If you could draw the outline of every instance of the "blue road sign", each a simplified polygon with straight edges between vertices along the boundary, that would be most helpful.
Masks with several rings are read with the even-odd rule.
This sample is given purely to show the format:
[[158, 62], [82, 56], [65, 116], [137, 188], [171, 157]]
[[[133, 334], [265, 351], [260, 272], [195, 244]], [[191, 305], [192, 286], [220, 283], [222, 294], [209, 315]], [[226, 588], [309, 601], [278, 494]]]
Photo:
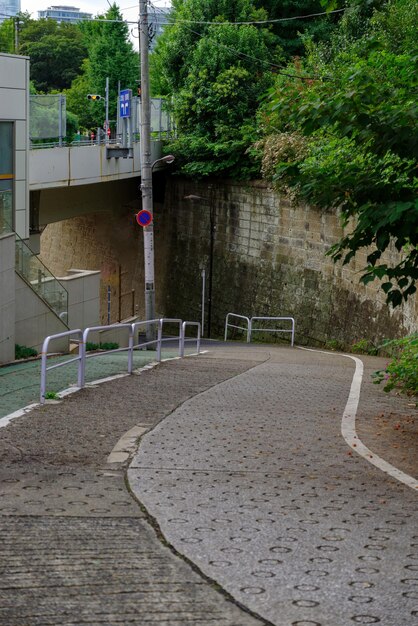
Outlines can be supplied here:
[[119, 110], [121, 118], [129, 118], [131, 114], [131, 105], [132, 89], [121, 90], [119, 96]]

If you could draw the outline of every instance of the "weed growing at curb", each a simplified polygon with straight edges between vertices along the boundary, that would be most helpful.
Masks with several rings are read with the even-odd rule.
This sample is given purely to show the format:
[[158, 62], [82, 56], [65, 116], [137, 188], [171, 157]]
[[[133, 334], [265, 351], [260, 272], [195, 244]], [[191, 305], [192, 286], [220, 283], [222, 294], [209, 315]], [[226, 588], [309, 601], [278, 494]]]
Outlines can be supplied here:
[[418, 334], [414, 334], [403, 338], [386, 342], [380, 347], [390, 354], [391, 360], [384, 370], [379, 370], [373, 374], [373, 382], [376, 384], [385, 383], [383, 388], [385, 392], [389, 392], [394, 389], [409, 396], [418, 396]]
[[49, 391], [51, 392], [46, 392], [45, 397], [46, 400], [55, 400], [59, 399], [59, 397], [57, 393], [53, 391]]

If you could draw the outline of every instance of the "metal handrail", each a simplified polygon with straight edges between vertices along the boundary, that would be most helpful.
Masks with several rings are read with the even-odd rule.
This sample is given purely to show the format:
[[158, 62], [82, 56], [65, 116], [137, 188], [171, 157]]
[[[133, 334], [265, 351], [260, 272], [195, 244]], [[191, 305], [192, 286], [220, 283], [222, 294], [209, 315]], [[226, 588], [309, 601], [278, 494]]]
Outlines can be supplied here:
[[[89, 327], [85, 329], [82, 335], [82, 345], [81, 347], [83, 356], [82, 357], [82, 372], [81, 387], [84, 387], [85, 383], [85, 377], [86, 359], [104, 355], [105, 354], [127, 351], [129, 350], [131, 354], [130, 346], [132, 333], [133, 333], [132, 324], [119, 324], [113, 324], [102, 326]], [[104, 351], [87, 354], [86, 349], [87, 339], [90, 332], [120, 329], [122, 328], [128, 328], [129, 330], [128, 346], [126, 347], [112, 349]], [[128, 356], [128, 366], [129, 364], [129, 354]]]
[[[201, 322], [184, 321], [181, 328], [181, 343], [180, 356], [184, 358], [185, 342], [188, 341], [196, 341], [196, 354], [200, 354], [200, 349], [201, 327]], [[186, 339], [185, 334], [187, 326], [196, 326], [198, 329], [196, 338], [190, 338]]]
[[[78, 387], [82, 388], [83, 370], [83, 345], [82, 340], [83, 334], [81, 329], [75, 329], [46, 337], [42, 345], [41, 358], [41, 373], [40, 396], [40, 404], [45, 404], [46, 386], [46, 377], [47, 371], [64, 366], [75, 361], [79, 360], [78, 371]], [[48, 352], [48, 347], [51, 340], [65, 337], [77, 334], [80, 340], [78, 351], [78, 356], [56, 364], [46, 367]]]
[[[291, 346], [293, 347], [294, 343], [295, 321], [293, 317], [261, 317], [257, 316], [251, 318], [250, 333], [250, 342], [254, 331], [267, 332], [274, 332], [291, 333]], [[256, 320], [265, 321], [291, 321], [292, 325], [291, 329], [280, 329], [258, 328], [254, 328], [252, 323]]]
[[[46, 337], [43, 343], [42, 350], [41, 375], [40, 403], [44, 405], [46, 390], [46, 371], [62, 366], [79, 360], [77, 386], [82, 389], [85, 385], [86, 359], [112, 353], [128, 351], [128, 374], [132, 374], [133, 368], [133, 349], [145, 347], [151, 344], [157, 344], [157, 361], [161, 361], [161, 355], [162, 343], [167, 341], [178, 340], [179, 345], [178, 349], [180, 357], [184, 355], [184, 341], [197, 341], [197, 355], [200, 351], [201, 326], [200, 322], [183, 321], [176, 318], [161, 318], [153, 320], [140, 321], [132, 324], [121, 323], [86, 328], [83, 333], [82, 329], [71, 330]], [[106, 330], [115, 330], [127, 328], [129, 332], [127, 347], [118, 348], [87, 354], [86, 347], [88, 337], [91, 332], [98, 332]], [[48, 354], [48, 345], [51, 340], [76, 334], [79, 343], [78, 356], [56, 364], [46, 367], [46, 361]], [[134, 339], [136, 331], [140, 326], [152, 324], [158, 324], [158, 333], [156, 339], [140, 343], [135, 343]], [[179, 336], [163, 338], [162, 332], [164, 323], [174, 323], [179, 325]], [[185, 330], [187, 325], [198, 326], [198, 333], [196, 339], [185, 339]]]
[[132, 324], [132, 332], [129, 339], [130, 343], [129, 345], [128, 368], [128, 373], [132, 375], [133, 367], [133, 350], [135, 349], [144, 348], [150, 345], [157, 343], [158, 339], [154, 339], [150, 341], [146, 341], [141, 343], [134, 343], [134, 339], [137, 329], [141, 326], [147, 326], [151, 324], [158, 324], [160, 320], [158, 318], [153, 320], [148, 320], [136, 322]]
[[[247, 334], [247, 343], [249, 343], [251, 338], [251, 321], [247, 316], [240, 315], [233, 313], [228, 313], [226, 317], [225, 326], [224, 342], [227, 338], [228, 327], [234, 328], [242, 330], [246, 330]], [[229, 317], [237, 317], [235, 318], [243, 319], [247, 321], [247, 328], [228, 323]]]
[[173, 337], [163, 339], [162, 334], [163, 327], [164, 323], [174, 323], [179, 324], [179, 336], [178, 334], [179, 342], [179, 357], [181, 354], [181, 349], [182, 333], [181, 329], [182, 321], [181, 319], [173, 318], [161, 318], [158, 322], [158, 330], [157, 341], [158, 339], [157, 348], [157, 361], [160, 362], [161, 360], [161, 353], [162, 343], [166, 341], [172, 341]]

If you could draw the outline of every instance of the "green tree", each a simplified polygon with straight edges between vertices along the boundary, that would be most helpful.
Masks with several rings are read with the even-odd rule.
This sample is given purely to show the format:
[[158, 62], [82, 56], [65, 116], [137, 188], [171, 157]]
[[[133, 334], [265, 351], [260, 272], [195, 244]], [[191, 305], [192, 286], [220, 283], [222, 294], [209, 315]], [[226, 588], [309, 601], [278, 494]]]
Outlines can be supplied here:
[[19, 12], [16, 16], [3, 20], [0, 24], [0, 52], [11, 54], [19, 54], [19, 46], [20, 32], [27, 25], [30, 20], [30, 14], [27, 12]]
[[[263, 9], [257, 10], [252, 0], [174, 0], [170, 17], [172, 24], [165, 27], [164, 31], [157, 41], [155, 52], [151, 55], [151, 79], [154, 93], [161, 95], [174, 93], [183, 86], [190, 72], [193, 53], [200, 39], [205, 37], [211, 27], [210, 22], [242, 22], [267, 18], [267, 14]], [[269, 38], [269, 31], [264, 28], [259, 30], [265, 39]]]
[[[67, 94], [68, 107], [79, 117], [80, 123], [84, 128], [94, 128], [102, 125], [105, 120], [104, 101], [90, 102], [86, 99], [89, 93], [96, 93], [105, 96], [106, 77], [109, 77], [109, 118], [115, 120], [119, 80], [122, 89], [127, 88], [135, 89], [139, 74], [139, 60], [129, 39], [129, 31], [116, 4], [113, 4], [103, 16], [103, 22], [85, 23], [80, 26], [88, 51], [88, 59], [84, 61], [81, 75], [76, 78]], [[105, 20], [120, 20], [120, 23], [104, 21]]]
[[36, 20], [29, 20], [21, 31], [20, 53], [30, 57], [30, 74], [37, 91], [48, 93], [54, 90], [62, 90], [70, 87], [72, 81], [80, 72], [82, 62], [87, 53], [87, 49], [83, 42], [82, 33], [76, 25], [63, 23], [59, 25], [55, 20], [47, 19]]
[[324, 13], [324, 7], [320, 0], [256, 0], [256, 6], [266, 10], [270, 20], [286, 20], [284, 21], [275, 21], [272, 26], [272, 31], [277, 39], [277, 43], [282, 47], [287, 58], [305, 55], [304, 39], [308, 37], [315, 41], [328, 41], [336, 25], [342, 14], [319, 15], [315, 17], [295, 19], [299, 16], [307, 16], [319, 13]]
[[15, 47], [15, 21], [12, 17], [4, 20], [0, 25], [0, 52], [5, 53], [12, 54], [16, 52]]
[[268, 51], [258, 30], [252, 26], [242, 26], [238, 28], [229, 24], [210, 27], [206, 35], [198, 43], [194, 51], [189, 72], [183, 87], [174, 98], [174, 112], [180, 138], [171, 148], [175, 152], [184, 173], [201, 175], [216, 174], [225, 174], [237, 176], [250, 175], [251, 162], [246, 152], [254, 132], [256, 111], [261, 97], [272, 79], [268, 70]]
[[[270, 106], [265, 111], [264, 121], [266, 130], [271, 135], [265, 142], [263, 169], [269, 173], [279, 188], [289, 190], [312, 204], [341, 211], [342, 221], [347, 230], [340, 242], [330, 250], [331, 257], [346, 263], [361, 249], [367, 249], [367, 262], [362, 279], [364, 284], [378, 277], [390, 303], [396, 305], [416, 291], [415, 282], [418, 278], [418, 205], [416, 199], [416, 100], [413, 95], [417, 86], [414, 68], [417, 55], [416, 37], [412, 35], [417, 19], [418, 0], [396, 0], [372, 17], [360, 40], [346, 40], [341, 49], [334, 45], [331, 57], [327, 61], [322, 48], [311, 44], [310, 53], [304, 62], [289, 67], [287, 72], [305, 76], [306, 80], [297, 81], [281, 76], [270, 94]], [[402, 255], [401, 260], [391, 265], [382, 261], [382, 255], [392, 243]]]
[[257, 18], [266, 19], [265, 10], [257, 10], [251, 0], [204, 0], [176, 0], [173, 13], [174, 25], [166, 30], [158, 41], [153, 57], [152, 73], [154, 93], [168, 94], [177, 127], [178, 138], [170, 148], [176, 155], [176, 164], [185, 174], [202, 175], [218, 174], [236, 176], [251, 176], [253, 169], [247, 150], [253, 139], [255, 128], [255, 116], [261, 97], [272, 81], [271, 64], [282, 59], [281, 50], [277, 51], [267, 29], [260, 26], [232, 23], [250, 21]]

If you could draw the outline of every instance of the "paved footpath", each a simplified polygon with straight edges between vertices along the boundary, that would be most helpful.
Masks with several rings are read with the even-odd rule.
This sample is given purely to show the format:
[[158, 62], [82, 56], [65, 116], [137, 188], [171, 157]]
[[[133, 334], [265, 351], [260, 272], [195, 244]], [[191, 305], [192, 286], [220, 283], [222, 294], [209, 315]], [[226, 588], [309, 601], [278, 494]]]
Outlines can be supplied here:
[[350, 626], [354, 624], [379, 624], [383, 626], [412, 626], [418, 623], [418, 551], [417, 496], [413, 481], [401, 482], [356, 453], [363, 441], [375, 459], [381, 457], [408, 477], [416, 472], [417, 447], [416, 410], [404, 400], [386, 395], [369, 381], [369, 373], [383, 364], [379, 359], [362, 358], [365, 369], [356, 424], [358, 438], [351, 448], [341, 435], [341, 422], [346, 410], [356, 364], [342, 355], [258, 346], [215, 347], [205, 355], [164, 363], [143, 373], [80, 391], [59, 403], [40, 407], [0, 429], [0, 622], [1, 626], [155, 624], [162, 626], [204, 625]]

